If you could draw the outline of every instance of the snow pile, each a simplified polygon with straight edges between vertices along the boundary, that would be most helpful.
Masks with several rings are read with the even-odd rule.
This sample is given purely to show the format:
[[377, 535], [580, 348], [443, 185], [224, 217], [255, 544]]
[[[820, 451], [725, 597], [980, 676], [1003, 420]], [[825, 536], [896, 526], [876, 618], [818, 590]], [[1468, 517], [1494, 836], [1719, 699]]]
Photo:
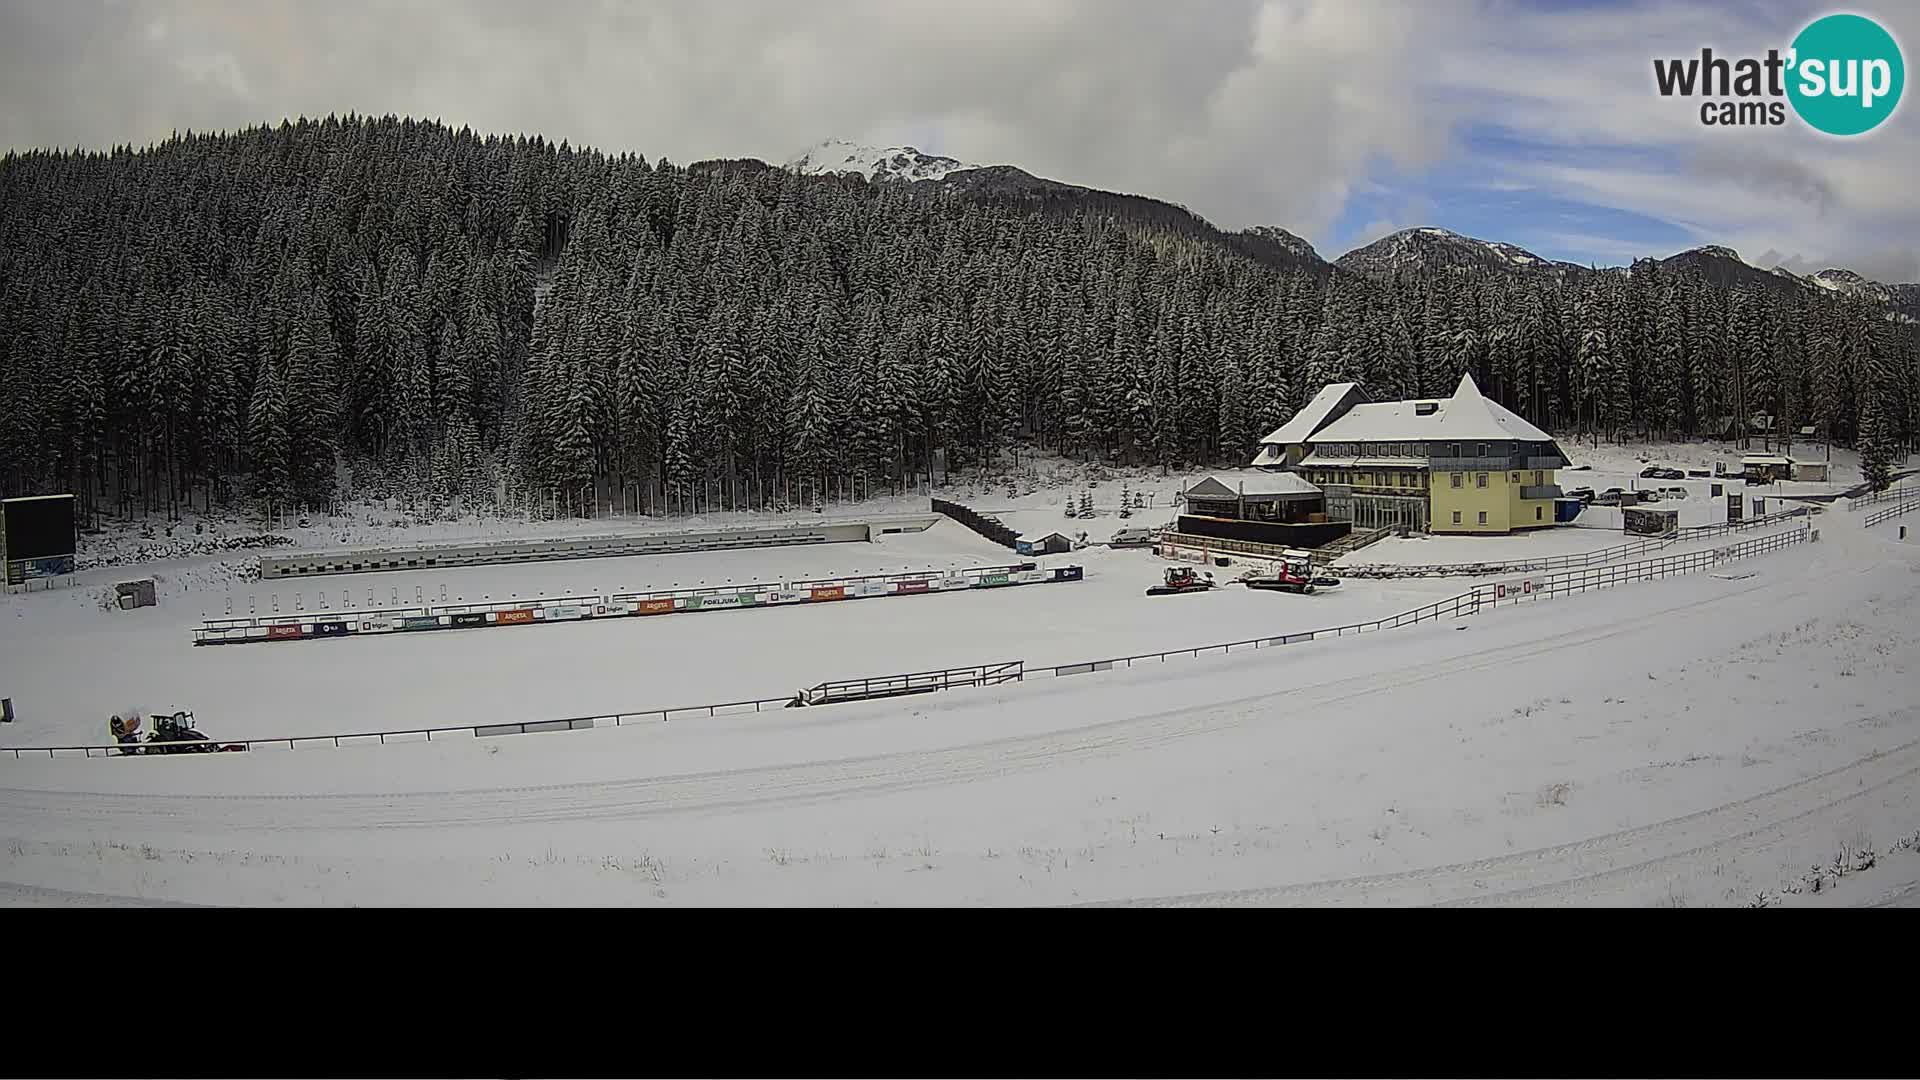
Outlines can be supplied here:
[[280, 535], [258, 534], [231, 536], [185, 535], [149, 538], [127, 530], [82, 536], [75, 562], [77, 571], [224, 554], [230, 552], [291, 547], [297, 543], [292, 538]]

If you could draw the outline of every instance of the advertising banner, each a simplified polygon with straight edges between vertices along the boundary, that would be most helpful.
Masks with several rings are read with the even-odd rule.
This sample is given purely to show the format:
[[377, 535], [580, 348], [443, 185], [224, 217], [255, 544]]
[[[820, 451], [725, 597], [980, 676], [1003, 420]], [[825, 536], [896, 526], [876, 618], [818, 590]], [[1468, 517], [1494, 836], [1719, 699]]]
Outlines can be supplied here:
[[924, 580], [904, 581], [894, 582], [892, 587], [895, 594], [905, 594], [924, 593], [928, 592], [930, 583]]
[[431, 616], [411, 616], [398, 619], [397, 628], [404, 631], [438, 629], [443, 625], [441, 617]]
[[535, 618], [533, 609], [513, 609], [496, 613], [495, 622], [499, 624], [520, 624], [533, 622]]
[[70, 555], [53, 557], [13, 560], [6, 564], [7, 585], [19, 585], [33, 580], [66, 575], [74, 573], [74, 558]]
[[294, 624], [281, 624], [268, 627], [267, 636], [269, 640], [282, 640], [297, 639], [303, 636], [301, 626]]
[[316, 636], [338, 636], [347, 634], [349, 630], [348, 624], [341, 621], [322, 621], [314, 623], [313, 630]]
[[846, 591], [844, 586], [835, 586], [823, 588], [816, 588], [811, 590], [809, 600], [814, 601], [827, 601], [845, 599]]
[[451, 617], [451, 626], [460, 627], [470, 627], [487, 625], [486, 613], [477, 612], [455, 613]]
[[636, 612], [640, 615], [653, 615], [673, 612], [675, 608], [675, 601], [671, 598], [641, 600], [636, 604]]

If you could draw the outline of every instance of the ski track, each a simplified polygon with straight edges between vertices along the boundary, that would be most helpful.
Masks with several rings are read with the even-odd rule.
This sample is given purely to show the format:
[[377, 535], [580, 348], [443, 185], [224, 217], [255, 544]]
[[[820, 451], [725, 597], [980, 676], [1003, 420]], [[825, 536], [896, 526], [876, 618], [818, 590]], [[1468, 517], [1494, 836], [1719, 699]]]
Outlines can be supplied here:
[[[1761, 794], [1666, 821], [1563, 844], [1484, 859], [1386, 875], [1324, 880], [1283, 886], [1120, 901], [1086, 906], [1287, 906], [1346, 900], [1369, 904], [1412, 903], [1451, 906], [1501, 905], [1555, 899], [1592, 899], [1597, 886], [1642, 884], [1665, 866], [1700, 861], [1705, 854], [1726, 857], [1763, 850], [1793, 834], [1789, 827], [1826, 816], [1920, 774], [1920, 739], [1842, 767]], [[1911, 719], [1920, 709], [1908, 709], [1898, 715]]]

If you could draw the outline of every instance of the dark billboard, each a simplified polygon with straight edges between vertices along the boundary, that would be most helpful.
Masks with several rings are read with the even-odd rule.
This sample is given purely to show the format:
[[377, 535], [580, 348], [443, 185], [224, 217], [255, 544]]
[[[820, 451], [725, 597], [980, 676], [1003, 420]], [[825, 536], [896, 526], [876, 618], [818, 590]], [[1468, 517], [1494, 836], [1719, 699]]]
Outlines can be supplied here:
[[70, 494], [0, 500], [0, 551], [4, 551], [6, 583], [11, 586], [31, 579], [73, 573], [77, 540], [74, 497]]

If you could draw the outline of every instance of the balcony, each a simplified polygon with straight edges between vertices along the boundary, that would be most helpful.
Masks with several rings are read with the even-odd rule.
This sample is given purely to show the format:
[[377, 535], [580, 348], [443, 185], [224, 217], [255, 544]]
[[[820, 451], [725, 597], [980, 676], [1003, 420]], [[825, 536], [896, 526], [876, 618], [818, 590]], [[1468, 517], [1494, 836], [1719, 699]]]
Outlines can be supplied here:
[[1515, 460], [1507, 457], [1436, 457], [1431, 459], [1429, 467], [1433, 473], [1462, 472], [1506, 472], [1516, 467]]
[[1555, 456], [1531, 456], [1524, 459], [1524, 470], [1556, 470], [1567, 467], [1568, 463], [1564, 458]]
[[1520, 497], [1525, 500], [1536, 500], [1557, 499], [1563, 496], [1562, 487], [1557, 484], [1545, 484], [1541, 485], [1528, 485], [1520, 488]]

